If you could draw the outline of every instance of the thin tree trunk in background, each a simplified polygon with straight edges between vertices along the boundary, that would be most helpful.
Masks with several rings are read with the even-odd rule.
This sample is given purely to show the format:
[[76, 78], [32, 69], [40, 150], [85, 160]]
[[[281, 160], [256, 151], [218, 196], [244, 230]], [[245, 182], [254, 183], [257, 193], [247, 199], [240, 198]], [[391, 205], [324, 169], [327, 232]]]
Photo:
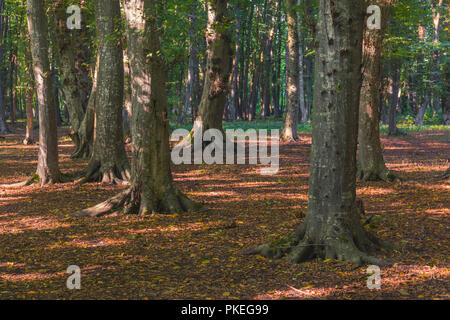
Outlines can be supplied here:
[[236, 13], [237, 14], [236, 23], [236, 46], [234, 60], [233, 65], [233, 69], [231, 83], [231, 94], [226, 114], [226, 119], [232, 121], [236, 120], [237, 111], [239, 108], [239, 81], [240, 83], [239, 74], [239, 68], [241, 45], [240, 39], [241, 27], [241, 20], [240, 13], [238, 9]]
[[400, 72], [400, 68], [397, 62], [391, 61], [391, 73], [389, 77], [389, 92], [390, 96], [389, 103], [389, 116], [388, 120], [389, 126], [389, 135], [397, 135], [398, 131], [396, 119], [396, 111], [398, 104], [399, 84]]
[[30, 38], [34, 75], [39, 106], [39, 151], [37, 173], [41, 185], [49, 183], [58, 183], [61, 179], [61, 175], [58, 164], [58, 145], [56, 121], [56, 104], [54, 100], [52, 77], [50, 67], [48, 55], [47, 28], [47, 22], [44, 4], [44, 0], [27, 0], [27, 11], [28, 27]]
[[243, 119], [248, 119], [249, 100], [248, 95], [249, 97], [249, 85], [248, 83], [249, 79], [249, 75], [251, 55], [251, 43], [252, 27], [254, 11], [255, 7], [252, 2], [250, 5], [250, 11], [247, 29], [248, 35], [247, 33], [246, 48], [246, 57], [245, 55], [246, 61], [244, 74], [243, 85], [243, 98], [241, 106], [243, 115], [242, 116]]
[[287, 141], [295, 141], [299, 139], [297, 129], [298, 125], [299, 103], [298, 105], [299, 92], [298, 88], [299, 80], [299, 60], [298, 33], [297, 20], [298, 16], [295, 7], [298, 0], [286, 0], [286, 11], [288, 30], [288, 37], [287, 46], [289, 57], [288, 55], [287, 68], [287, 80], [286, 84], [287, 90], [287, 101], [285, 122], [282, 134], [281, 139]]
[[33, 111], [33, 91], [32, 86], [30, 89], [30, 84], [28, 89], [27, 87], [25, 99], [26, 109], [26, 117], [27, 121], [26, 128], [26, 134], [25, 138], [23, 142], [26, 145], [30, 145], [34, 143], [34, 138]]
[[297, 0], [297, 22], [298, 44], [298, 69], [299, 73], [298, 78], [298, 91], [299, 99], [300, 123], [305, 124], [308, 120], [308, 114], [305, 101], [304, 84], [304, 73], [303, 68], [304, 60], [302, 34], [302, 18], [301, 13], [299, 9], [302, 3], [301, 0]]
[[[439, 87], [441, 83], [440, 58], [440, 53], [438, 49], [433, 51], [432, 57], [434, 64], [434, 71], [431, 76], [431, 80], [433, 81], [434, 90], [433, 91], [433, 102], [435, 113], [441, 108], [440, 101], [440, 89]], [[439, 44], [440, 14], [440, 8], [443, 4], [443, 0], [433, 0], [431, 5], [433, 10], [433, 20], [434, 30], [433, 44], [438, 47]]]
[[381, 8], [381, 13], [382, 25], [380, 30], [371, 30], [366, 28], [364, 32], [363, 45], [363, 78], [360, 101], [359, 112], [359, 132], [358, 177], [365, 181], [382, 180], [386, 181], [394, 179], [393, 178], [386, 166], [383, 158], [379, 127], [380, 120], [379, 103], [380, 88], [382, 87], [381, 78], [381, 55], [383, 39], [386, 29], [391, 0], [379, 0], [374, 3]]
[[[10, 132], [6, 123], [6, 107], [5, 102], [4, 91], [3, 70], [0, 70], [0, 134], [6, 134], [10, 133]], [[4, 1], [0, 0], [0, 36], [3, 36], [4, 32], [3, 15], [4, 5]], [[0, 60], [3, 61], [4, 51], [3, 46], [4, 45], [0, 44]]]
[[198, 91], [199, 89], [197, 85], [198, 71], [198, 41], [196, 32], [197, 28], [198, 20], [195, 10], [197, 3], [195, 3], [194, 8], [191, 13], [190, 20], [189, 47], [188, 73], [186, 86], [186, 90], [184, 102], [184, 110], [185, 114], [191, 113], [192, 117], [192, 121], [194, 118], [194, 109], [198, 103], [195, 98], [197, 89]]

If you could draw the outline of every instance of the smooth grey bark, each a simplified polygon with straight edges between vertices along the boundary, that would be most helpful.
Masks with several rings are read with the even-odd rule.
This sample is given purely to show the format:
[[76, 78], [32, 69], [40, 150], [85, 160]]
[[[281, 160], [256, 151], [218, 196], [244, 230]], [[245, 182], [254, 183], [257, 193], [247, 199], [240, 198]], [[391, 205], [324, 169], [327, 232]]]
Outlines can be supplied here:
[[27, 11], [28, 29], [30, 37], [31, 51], [33, 63], [33, 69], [37, 95], [37, 99], [39, 104], [39, 150], [38, 163], [35, 180], [39, 180], [40, 185], [61, 182], [61, 174], [58, 164], [58, 145], [56, 119], [56, 105], [53, 88], [52, 77], [48, 55], [47, 28], [47, 20], [44, 5], [44, 0], [27, 0]]
[[130, 65], [132, 93], [132, 152], [133, 156], [131, 185], [129, 189], [97, 206], [75, 213], [76, 216], [98, 216], [116, 212], [135, 213], [142, 215], [153, 213], [178, 213], [192, 210], [197, 206], [177, 189], [173, 181], [170, 166], [169, 135], [169, 123], [167, 109], [167, 102], [166, 87], [167, 73], [163, 57], [161, 56], [159, 34], [157, 26], [154, 2], [150, 0], [124, 0], [123, 5], [127, 26], [128, 55], [130, 59]]
[[278, 259], [287, 253], [290, 260], [297, 263], [316, 257], [346, 261], [356, 264], [369, 263], [383, 265], [382, 261], [368, 254], [386, 244], [365, 230], [360, 220], [363, 209], [362, 201], [356, 199], [356, 155], [358, 124], [358, 112], [361, 84], [361, 68], [363, 19], [365, 14], [364, 1], [360, 0], [320, 0], [320, 9], [317, 26], [317, 35], [318, 47], [316, 53], [315, 71], [314, 106], [311, 161], [308, 210], [302, 225], [292, 234], [270, 244], [262, 245], [251, 252]]
[[286, 13], [288, 30], [287, 47], [288, 52], [286, 73], [287, 73], [286, 89], [287, 93], [287, 100], [286, 113], [284, 127], [281, 137], [282, 140], [287, 141], [296, 141], [299, 139], [297, 130], [299, 114], [299, 66], [299, 46], [297, 21], [298, 17], [295, 7], [298, 1], [294, 0], [286, 0]]
[[95, 135], [93, 153], [89, 163], [85, 170], [82, 182], [91, 181], [98, 181], [109, 184], [121, 184], [130, 179], [130, 169], [128, 160], [125, 150], [122, 123], [122, 112], [124, 89], [124, 77], [123, 54], [121, 40], [117, 32], [121, 27], [120, 1], [98, 0], [96, 4], [96, 19], [99, 61], [97, 75], [97, 85], [95, 97]]

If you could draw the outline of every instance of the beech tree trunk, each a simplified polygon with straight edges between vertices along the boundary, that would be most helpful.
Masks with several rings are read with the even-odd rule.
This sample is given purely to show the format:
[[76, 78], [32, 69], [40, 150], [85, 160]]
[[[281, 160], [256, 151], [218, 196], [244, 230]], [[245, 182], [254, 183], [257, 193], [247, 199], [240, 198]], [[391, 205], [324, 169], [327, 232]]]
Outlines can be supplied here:
[[76, 43], [75, 38], [80, 36], [79, 30], [71, 30], [66, 27], [67, 15], [66, 11], [68, 6], [67, 1], [63, 0], [58, 0], [55, 4], [55, 29], [56, 55], [62, 82], [62, 86], [72, 128], [71, 137], [75, 145], [75, 150], [72, 156], [74, 158], [88, 155], [79, 151], [84, 137], [81, 137], [80, 127], [84, 117], [84, 112], [82, 104], [81, 93], [79, 87], [78, 72], [75, 66], [75, 52]]
[[356, 201], [356, 155], [358, 124], [358, 112], [361, 84], [362, 31], [365, 12], [365, 2], [361, 0], [319, 0], [320, 9], [317, 27], [317, 35], [318, 47], [315, 64], [314, 113], [313, 122], [311, 164], [308, 211], [302, 226], [294, 233], [270, 244], [264, 244], [251, 252], [278, 259], [286, 253], [292, 262], [301, 262], [315, 257], [348, 261], [356, 264], [371, 263], [382, 265], [382, 261], [368, 254], [385, 244], [366, 231], [360, 220], [363, 210], [362, 201]]
[[58, 164], [58, 145], [56, 119], [56, 105], [53, 88], [52, 77], [48, 55], [47, 28], [47, 20], [44, 5], [44, 0], [27, 0], [27, 8], [28, 30], [29, 31], [34, 74], [37, 96], [39, 107], [39, 151], [37, 171], [37, 176], [35, 180], [39, 180], [41, 185], [60, 182], [61, 178], [61, 174]]
[[75, 216], [98, 216], [114, 212], [137, 213], [141, 215], [149, 213], [178, 213], [194, 209], [195, 204], [177, 189], [173, 181], [170, 166], [169, 135], [169, 122], [168, 118], [166, 89], [167, 73], [161, 53], [154, 4], [153, 0], [124, 0], [123, 4], [127, 26], [128, 55], [130, 59], [130, 68], [132, 83], [132, 150], [133, 154], [131, 188], [100, 205], [78, 212]]
[[123, 54], [120, 36], [116, 32], [120, 25], [121, 18], [119, 1], [112, 1], [102, 0], [96, 2], [96, 17], [99, 61], [97, 79], [97, 85], [95, 97], [95, 136], [93, 153], [90, 161], [85, 171], [84, 181], [98, 181], [109, 184], [121, 184], [130, 178], [130, 172], [129, 163], [125, 152], [123, 131], [122, 114], [124, 87], [124, 77]]
[[190, 134], [182, 143], [184, 145], [191, 145], [192, 140], [196, 131], [202, 127], [204, 131], [211, 129], [218, 129], [222, 131], [222, 122], [226, 100], [229, 92], [230, 76], [232, 71], [233, 61], [232, 34], [232, 23], [227, 11], [228, 1], [222, 0], [212, 0], [207, 2], [208, 14], [208, 21], [206, 30], [207, 52], [207, 63], [205, 73], [205, 78], [202, 96], [198, 111], [198, 114], [194, 122], [194, 126]]
[[380, 119], [379, 105], [380, 91], [382, 87], [381, 78], [381, 55], [383, 39], [386, 29], [391, 0], [379, 0], [374, 3], [382, 9], [381, 14], [382, 24], [380, 30], [373, 30], [365, 29], [363, 41], [363, 80], [361, 92], [359, 111], [359, 132], [358, 177], [365, 181], [369, 181], [382, 180], [386, 181], [393, 180], [394, 176], [390, 173], [385, 164], [382, 152], [379, 127]]
[[286, 68], [287, 76], [286, 88], [287, 94], [287, 101], [285, 121], [284, 128], [282, 134], [281, 139], [285, 141], [296, 141], [299, 139], [297, 130], [299, 114], [299, 92], [298, 88], [299, 82], [299, 46], [297, 20], [298, 16], [295, 7], [298, 1], [294, 0], [286, 0], [286, 7], [288, 31], [287, 47], [288, 53], [287, 70]]

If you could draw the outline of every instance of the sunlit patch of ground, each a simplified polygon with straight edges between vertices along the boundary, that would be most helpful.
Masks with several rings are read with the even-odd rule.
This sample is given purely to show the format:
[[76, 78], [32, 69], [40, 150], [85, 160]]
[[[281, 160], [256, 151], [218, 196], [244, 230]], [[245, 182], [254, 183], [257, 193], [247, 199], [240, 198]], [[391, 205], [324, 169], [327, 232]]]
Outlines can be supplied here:
[[[174, 166], [174, 177], [181, 190], [195, 201], [204, 204], [206, 210], [188, 214], [154, 215], [143, 218], [132, 216], [107, 217], [96, 219], [69, 217], [71, 213], [95, 204], [121, 191], [123, 187], [95, 184], [78, 185], [69, 183], [52, 186], [5, 189], [0, 187], [0, 299], [45, 299], [279, 299], [449, 299], [449, 184], [437, 177], [447, 169], [450, 155], [450, 131], [413, 133], [409, 135], [382, 139], [387, 166], [398, 173], [402, 181], [396, 183], [374, 182], [358, 182], [358, 196], [364, 200], [367, 217], [373, 216], [367, 228], [379, 236], [400, 245], [400, 250], [395, 252], [379, 252], [377, 256], [396, 264], [381, 270], [381, 290], [368, 290], [366, 267], [359, 268], [335, 261], [316, 261], [295, 265], [285, 260], [273, 260], [242, 254], [248, 249], [291, 232], [301, 223], [307, 208], [309, 159], [311, 134], [302, 134], [300, 143], [281, 145], [279, 174], [272, 176], [260, 176], [260, 165], [186, 165]], [[0, 184], [19, 182], [33, 174], [36, 168], [37, 146], [21, 146], [21, 135], [12, 135], [0, 144]], [[69, 159], [73, 147], [63, 130], [61, 137], [60, 159], [62, 172], [77, 172], [84, 168], [87, 161]], [[82, 273], [82, 290], [67, 290], [67, 268], [71, 265], [79, 265]]]

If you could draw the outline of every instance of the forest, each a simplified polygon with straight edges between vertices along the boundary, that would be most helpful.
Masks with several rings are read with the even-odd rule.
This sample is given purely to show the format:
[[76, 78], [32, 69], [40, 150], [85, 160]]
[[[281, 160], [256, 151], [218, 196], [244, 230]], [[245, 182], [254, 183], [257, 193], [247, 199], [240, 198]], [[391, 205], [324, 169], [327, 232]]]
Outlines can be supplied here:
[[[449, 300], [450, 106], [449, 5], [441, 0], [0, 0], [0, 300], [306, 300]], [[198, 313], [186, 305], [179, 315]], [[255, 313], [270, 310], [258, 306]]]

